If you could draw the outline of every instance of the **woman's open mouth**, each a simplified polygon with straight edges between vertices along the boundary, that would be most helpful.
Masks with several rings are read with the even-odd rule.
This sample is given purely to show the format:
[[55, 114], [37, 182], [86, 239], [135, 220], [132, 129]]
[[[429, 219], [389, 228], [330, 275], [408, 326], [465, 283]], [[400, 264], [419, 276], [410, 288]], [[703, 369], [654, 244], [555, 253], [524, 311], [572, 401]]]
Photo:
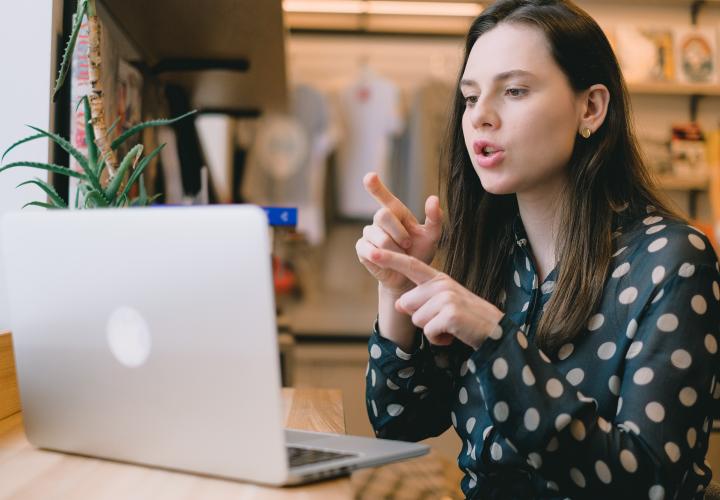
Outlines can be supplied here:
[[482, 140], [473, 142], [473, 148], [478, 165], [483, 168], [492, 168], [497, 166], [504, 160], [505, 152], [502, 148], [487, 141]]

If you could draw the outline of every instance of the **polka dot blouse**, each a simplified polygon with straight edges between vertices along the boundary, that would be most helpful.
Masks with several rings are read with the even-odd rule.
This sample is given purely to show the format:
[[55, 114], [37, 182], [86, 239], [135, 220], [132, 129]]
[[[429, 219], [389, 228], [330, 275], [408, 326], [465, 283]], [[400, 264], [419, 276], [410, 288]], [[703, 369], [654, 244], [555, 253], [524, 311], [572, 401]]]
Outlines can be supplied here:
[[692, 227], [651, 214], [642, 221], [628, 222], [613, 235], [615, 249], [600, 305], [590, 318], [584, 331], [550, 355], [535, 347], [533, 338], [544, 307], [553, 293], [556, 269], [540, 285], [521, 223], [516, 224], [516, 241], [503, 307], [505, 314], [498, 328], [476, 351], [458, 341], [447, 347], [431, 346], [418, 329], [414, 348], [407, 353], [379, 334], [376, 325], [370, 340], [366, 391], [368, 415], [378, 437], [415, 441], [440, 434], [452, 424], [463, 444], [457, 460], [465, 475], [460, 486], [469, 498], [622, 498], [643, 499], [701, 498], [712, 474], [705, 461], [713, 410], [720, 396], [717, 353], [720, 322], [720, 276], [716, 256], [707, 238]]

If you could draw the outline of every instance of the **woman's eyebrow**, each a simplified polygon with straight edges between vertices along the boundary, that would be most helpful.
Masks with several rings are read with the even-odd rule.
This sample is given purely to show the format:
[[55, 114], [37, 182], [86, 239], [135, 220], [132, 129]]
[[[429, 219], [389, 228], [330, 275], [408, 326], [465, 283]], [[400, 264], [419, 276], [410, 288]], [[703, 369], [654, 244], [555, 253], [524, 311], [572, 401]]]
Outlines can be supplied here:
[[[534, 74], [528, 71], [519, 69], [515, 69], [504, 72], [498, 74], [493, 77], [493, 80], [496, 82], [506, 80], [515, 77], [525, 76], [526, 77], [534, 78], [536, 76]], [[472, 79], [462, 79], [460, 83], [460, 87], [479, 87], [476, 81]]]

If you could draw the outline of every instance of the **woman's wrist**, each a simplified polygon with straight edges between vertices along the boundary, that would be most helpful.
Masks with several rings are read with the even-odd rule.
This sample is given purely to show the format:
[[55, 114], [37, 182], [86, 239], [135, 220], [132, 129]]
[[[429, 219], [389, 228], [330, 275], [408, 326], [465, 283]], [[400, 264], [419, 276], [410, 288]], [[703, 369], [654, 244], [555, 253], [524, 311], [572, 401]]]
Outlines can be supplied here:
[[380, 335], [392, 341], [405, 351], [409, 350], [413, 344], [416, 329], [409, 317], [403, 313], [398, 312], [395, 308], [395, 303], [400, 296], [404, 293], [403, 291], [389, 290], [380, 285], [378, 289], [379, 300], [378, 309], [379, 313], [378, 318], [378, 327]]
[[392, 289], [385, 287], [382, 283], [378, 283], [378, 293], [381, 298], [390, 300], [391, 299], [394, 301], [398, 299], [405, 293], [411, 289], [411, 287], [407, 287], [399, 289]]

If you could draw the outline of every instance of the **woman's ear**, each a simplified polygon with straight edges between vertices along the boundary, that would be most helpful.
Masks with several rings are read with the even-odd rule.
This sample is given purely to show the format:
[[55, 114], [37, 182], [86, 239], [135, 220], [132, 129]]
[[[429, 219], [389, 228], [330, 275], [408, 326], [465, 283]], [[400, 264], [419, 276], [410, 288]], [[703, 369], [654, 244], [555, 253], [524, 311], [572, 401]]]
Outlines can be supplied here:
[[584, 129], [589, 129], [590, 133], [594, 133], [600, 128], [604, 121], [607, 113], [609, 103], [610, 95], [609, 91], [605, 85], [601, 84], [595, 84], [590, 87], [581, 94], [583, 100], [581, 104], [582, 113], [578, 130], [581, 134]]

